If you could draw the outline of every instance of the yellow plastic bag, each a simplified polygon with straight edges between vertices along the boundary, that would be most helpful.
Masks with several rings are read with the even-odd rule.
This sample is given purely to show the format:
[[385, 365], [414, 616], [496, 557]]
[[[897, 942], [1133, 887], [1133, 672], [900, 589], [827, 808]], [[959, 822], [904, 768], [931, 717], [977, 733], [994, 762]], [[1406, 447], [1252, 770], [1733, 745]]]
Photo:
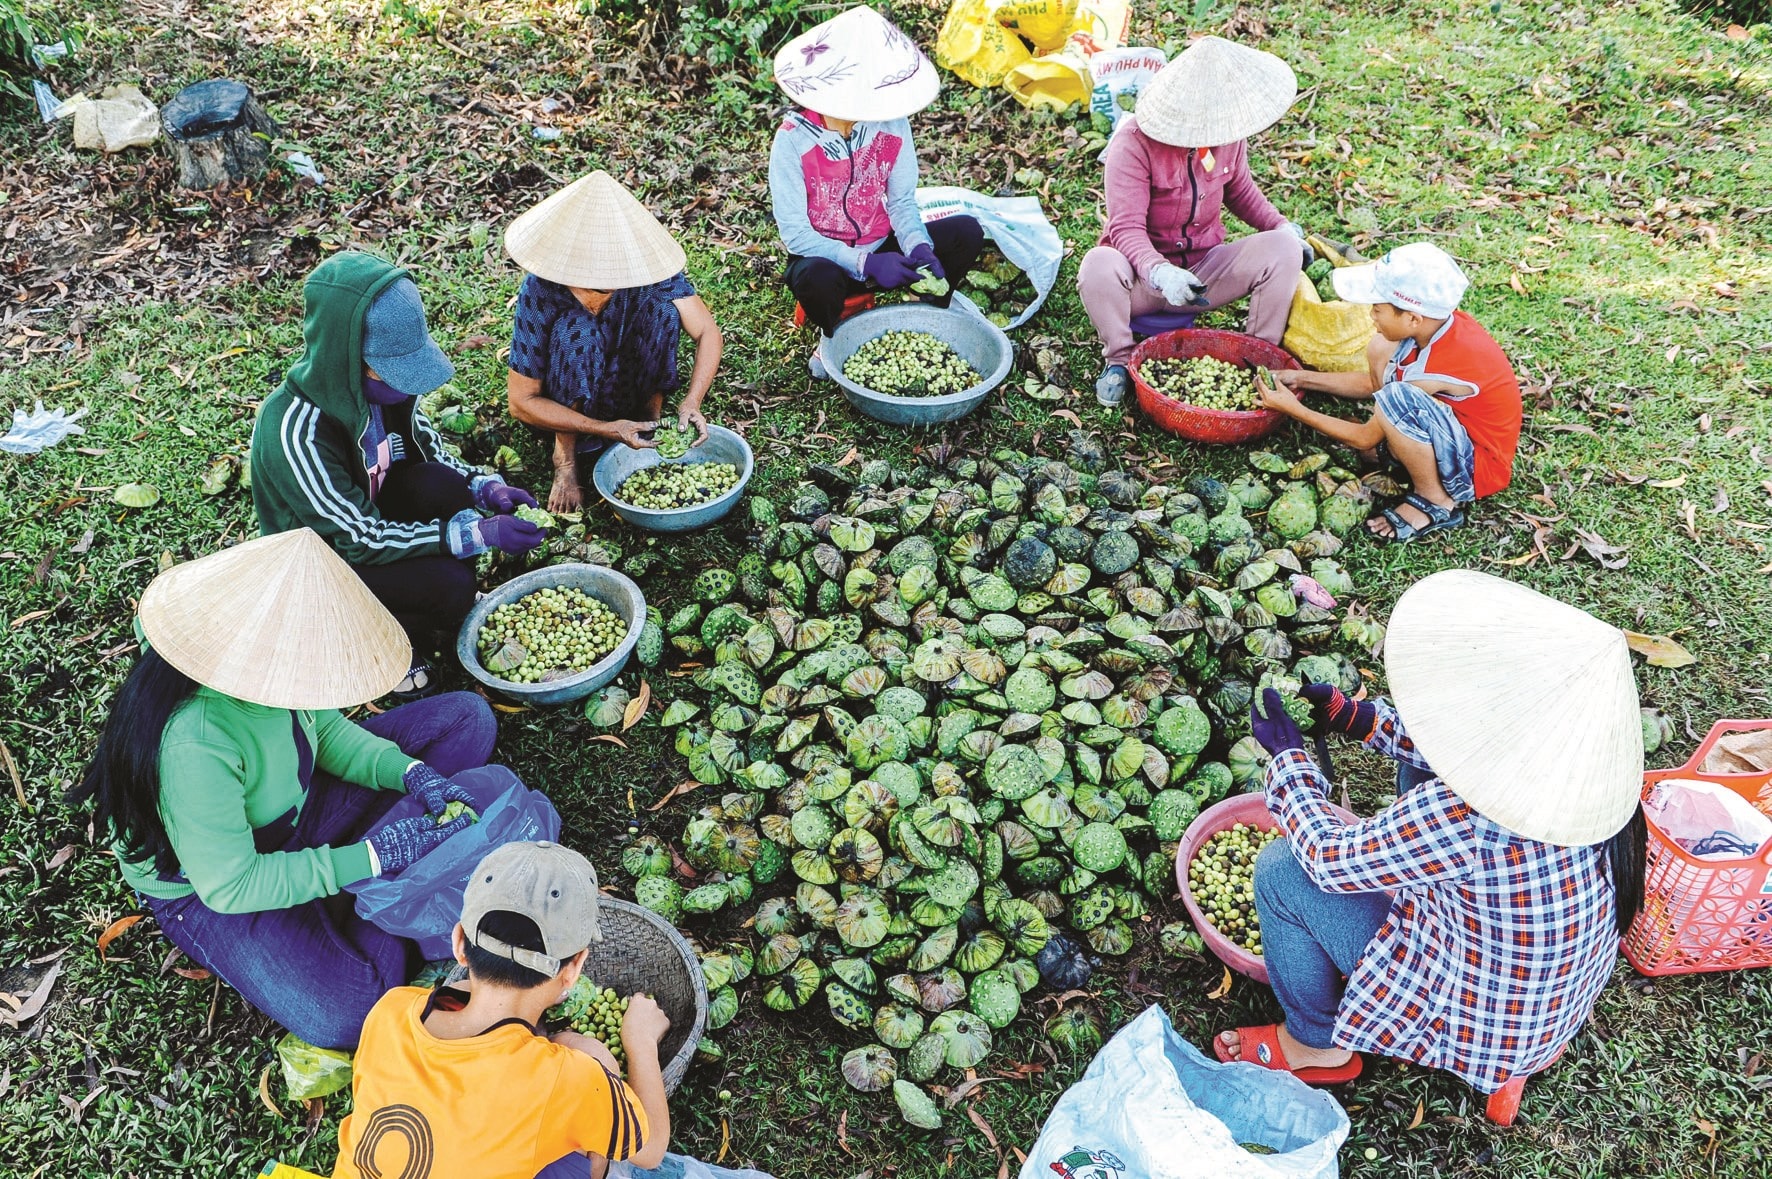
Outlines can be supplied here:
[[1131, 15], [1130, 0], [1083, 0], [1078, 5], [1066, 39], [1069, 44], [1079, 46], [1086, 54], [1119, 47], [1125, 43]]
[[298, 1101], [330, 1095], [348, 1086], [352, 1078], [352, 1053], [343, 1050], [319, 1048], [300, 1039], [289, 1032], [278, 1042], [277, 1051], [289, 1097]]
[[1012, 69], [1002, 84], [1019, 103], [1031, 109], [1045, 107], [1062, 110], [1074, 103], [1089, 104], [1092, 84], [1088, 61], [1078, 49], [1068, 45], [1059, 51], [1035, 58]]
[[303, 1170], [276, 1160], [270, 1160], [265, 1163], [263, 1168], [259, 1173], [259, 1179], [325, 1179], [325, 1177]]
[[934, 58], [937, 64], [974, 86], [988, 89], [1001, 85], [1012, 69], [1030, 60], [1032, 55], [1020, 38], [1000, 24], [993, 15], [991, 0], [954, 0], [947, 12], [936, 39]]
[[1338, 300], [1324, 304], [1310, 280], [1302, 274], [1291, 304], [1288, 324], [1281, 342], [1283, 348], [1310, 368], [1324, 372], [1361, 371], [1367, 367], [1366, 348], [1375, 332], [1368, 306]]
[[1043, 53], [1054, 50], [1064, 43], [1072, 30], [1079, 5], [1077, 0], [995, 0], [990, 6], [992, 17], [1002, 25], [1024, 37]]

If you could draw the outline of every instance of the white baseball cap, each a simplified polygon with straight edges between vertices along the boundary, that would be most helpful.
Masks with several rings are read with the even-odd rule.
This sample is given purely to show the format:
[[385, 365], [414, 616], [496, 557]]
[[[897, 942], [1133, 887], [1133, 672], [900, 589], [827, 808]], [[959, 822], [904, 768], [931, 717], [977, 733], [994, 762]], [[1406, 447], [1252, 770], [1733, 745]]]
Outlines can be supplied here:
[[1432, 243], [1418, 242], [1398, 247], [1386, 253], [1380, 261], [1366, 265], [1340, 268], [1332, 272], [1332, 283], [1336, 294], [1344, 301], [1366, 304], [1387, 303], [1432, 319], [1443, 319], [1453, 315], [1469, 285], [1469, 280], [1453, 258]]
[[[598, 881], [593, 867], [581, 853], [550, 841], [504, 843], [479, 862], [465, 889], [462, 922], [466, 939], [482, 949], [550, 977], [557, 974], [566, 960], [602, 937], [598, 919]], [[493, 913], [511, 914], [532, 921], [535, 934], [520, 946], [483, 930], [482, 922]]]

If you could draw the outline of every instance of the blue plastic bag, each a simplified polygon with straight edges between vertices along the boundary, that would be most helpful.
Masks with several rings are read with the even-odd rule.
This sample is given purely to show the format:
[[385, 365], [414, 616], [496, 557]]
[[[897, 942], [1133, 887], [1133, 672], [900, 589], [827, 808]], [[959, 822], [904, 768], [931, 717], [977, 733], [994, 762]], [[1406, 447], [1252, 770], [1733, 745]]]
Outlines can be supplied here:
[[[511, 770], [502, 766], [489, 766], [453, 774], [453, 780], [471, 794], [480, 820], [454, 836], [396, 876], [372, 878], [345, 887], [355, 895], [356, 914], [388, 932], [416, 940], [425, 959], [452, 958], [451, 934], [461, 915], [466, 882], [475, 866], [492, 850], [509, 842], [556, 841], [561, 828], [560, 816], [544, 794], [527, 789]], [[425, 813], [422, 803], [409, 796], [395, 805], [373, 829]]]
[[[1336, 1179], [1337, 1151], [1349, 1132], [1349, 1119], [1335, 1099], [1290, 1075], [1251, 1064], [1210, 1061], [1174, 1031], [1165, 1012], [1154, 1004], [1114, 1036], [1093, 1060], [1080, 1081], [1062, 1094], [1019, 1174], [1019, 1179], [1264, 1179]], [[1244, 1143], [1260, 1144], [1276, 1153], [1253, 1154]]]
[[625, 1162], [615, 1161], [608, 1164], [607, 1179], [773, 1179], [769, 1175], [750, 1169], [737, 1171], [705, 1163], [694, 1158], [667, 1153], [664, 1160], [657, 1169], [640, 1170]]

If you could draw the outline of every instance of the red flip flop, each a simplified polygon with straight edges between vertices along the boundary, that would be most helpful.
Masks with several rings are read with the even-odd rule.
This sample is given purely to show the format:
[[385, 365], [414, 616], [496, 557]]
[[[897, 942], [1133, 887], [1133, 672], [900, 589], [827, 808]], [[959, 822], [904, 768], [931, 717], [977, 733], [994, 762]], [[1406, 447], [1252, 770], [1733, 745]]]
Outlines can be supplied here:
[[1292, 1068], [1287, 1061], [1278, 1042], [1278, 1024], [1236, 1028], [1244, 1055], [1234, 1058], [1229, 1056], [1220, 1035], [1213, 1038], [1214, 1053], [1220, 1061], [1249, 1063], [1277, 1071], [1288, 1071], [1309, 1085], [1325, 1086], [1349, 1083], [1360, 1076], [1363, 1068], [1363, 1057], [1356, 1052], [1345, 1064], [1332, 1068], [1314, 1067]]

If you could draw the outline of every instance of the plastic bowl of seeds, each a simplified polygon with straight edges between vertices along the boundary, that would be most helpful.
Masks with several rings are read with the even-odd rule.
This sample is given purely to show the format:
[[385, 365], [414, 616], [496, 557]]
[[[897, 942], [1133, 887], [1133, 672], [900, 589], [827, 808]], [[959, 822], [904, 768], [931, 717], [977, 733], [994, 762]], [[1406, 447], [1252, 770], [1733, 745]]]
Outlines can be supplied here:
[[[709, 425], [709, 440], [676, 459], [666, 459], [655, 449], [633, 449], [617, 443], [606, 448], [593, 469], [593, 482], [597, 491], [619, 517], [638, 528], [659, 532], [684, 532], [704, 527], [724, 517], [737, 505], [754, 471], [753, 451], [740, 434], [719, 425]], [[728, 464], [737, 471], [737, 483], [713, 498], [686, 506], [667, 508], [644, 507], [623, 499], [621, 490], [631, 477], [647, 469], [667, 464], [697, 464], [701, 463]]]

